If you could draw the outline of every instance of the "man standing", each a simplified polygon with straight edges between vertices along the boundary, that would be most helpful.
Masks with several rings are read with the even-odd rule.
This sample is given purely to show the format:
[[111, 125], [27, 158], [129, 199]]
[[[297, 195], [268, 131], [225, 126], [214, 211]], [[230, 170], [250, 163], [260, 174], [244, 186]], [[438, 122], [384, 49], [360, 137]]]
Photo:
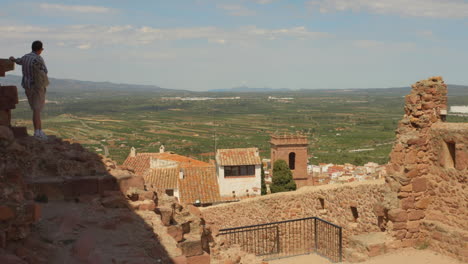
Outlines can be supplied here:
[[23, 76], [22, 81], [22, 86], [25, 90], [28, 101], [33, 113], [34, 136], [39, 139], [44, 140], [48, 138], [42, 130], [41, 119], [41, 112], [45, 104], [45, 100], [46, 88], [49, 83], [47, 75], [48, 72], [43, 58], [40, 56], [43, 50], [43, 43], [37, 40], [32, 43], [32, 52], [27, 54], [20, 58], [15, 59], [14, 57], [8, 58], [19, 65], [22, 65], [22, 72]]

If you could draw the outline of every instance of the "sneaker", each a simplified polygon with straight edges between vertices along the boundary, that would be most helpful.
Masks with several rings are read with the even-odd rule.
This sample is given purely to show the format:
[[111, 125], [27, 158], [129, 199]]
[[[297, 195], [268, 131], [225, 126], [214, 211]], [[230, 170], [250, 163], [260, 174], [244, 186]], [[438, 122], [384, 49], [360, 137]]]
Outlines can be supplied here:
[[34, 134], [34, 138], [35, 137], [40, 140], [47, 140], [48, 138], [46, 134], [41, 130], [36, 130]]

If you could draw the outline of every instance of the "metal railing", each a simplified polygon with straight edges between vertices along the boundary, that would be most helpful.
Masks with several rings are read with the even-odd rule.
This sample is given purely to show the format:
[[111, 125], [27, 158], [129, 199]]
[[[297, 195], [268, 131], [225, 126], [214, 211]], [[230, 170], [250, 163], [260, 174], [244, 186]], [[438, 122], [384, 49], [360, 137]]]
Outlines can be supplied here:
[[258, 256], [262, 256], [267, 260], [306, 254], [315, 253], [327, 258], [334, 262], [342, 262], [342, 228], [325, 220], [315, 217], [305, 218], [240, 227], [233, 228], [221, 229], [219, 235], [224, 236], [226, 243], [239, 245], [243, 251], [254, 254]]

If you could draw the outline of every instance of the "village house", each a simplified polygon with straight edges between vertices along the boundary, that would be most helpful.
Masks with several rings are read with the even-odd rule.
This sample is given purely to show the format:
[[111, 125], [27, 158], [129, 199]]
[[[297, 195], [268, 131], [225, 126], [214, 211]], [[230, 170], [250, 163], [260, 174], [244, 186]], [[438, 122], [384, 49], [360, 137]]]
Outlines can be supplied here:
[[228, 197], [233, 197], [255, 196], [261, 194], [261, 170], [262, 162], [260, 158], [258, 148], [239, 148], [237, 149], [218, 149], [216, 155], [216, 168], [221, 196]]
[[161, 146], [159, 153], [137, 153], [134, 147], [122, 165], [134, 170], [135, 174], [143, 177], [146, 185], [150, 188], [177, 198], [181, 204], [191, 204], [203, 206], [221, 202], [219, 187], [216, 175], [215, 167], [211, 164], [180, 155], [169, 152], [165, 152], [164, 146]]

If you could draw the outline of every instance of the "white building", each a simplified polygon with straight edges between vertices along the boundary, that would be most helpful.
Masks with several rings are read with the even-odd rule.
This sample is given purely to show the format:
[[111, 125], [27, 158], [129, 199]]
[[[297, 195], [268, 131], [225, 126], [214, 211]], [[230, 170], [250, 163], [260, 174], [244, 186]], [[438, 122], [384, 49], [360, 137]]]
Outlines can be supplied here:
[[218, 149], [216, 155], [216, 165], [218, 181], [221, 196], [228, 197], [238, 197], [260, 195], [261, 193], [261, 169], [262, 163], [260, 158], [258, 148], [239, 148], [237, 149]]

